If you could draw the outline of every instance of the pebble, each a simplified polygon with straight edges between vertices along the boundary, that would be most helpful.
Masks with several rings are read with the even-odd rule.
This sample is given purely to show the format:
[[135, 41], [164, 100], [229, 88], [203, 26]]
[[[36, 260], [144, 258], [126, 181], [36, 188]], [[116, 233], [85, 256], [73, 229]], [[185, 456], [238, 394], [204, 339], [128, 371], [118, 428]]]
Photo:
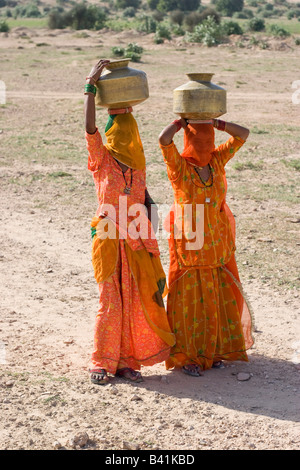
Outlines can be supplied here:
[[124, 451], [125, 450], [139, 450], [140, 448], [141, 447], [137, 444], [126, 441], [123, 441], [122, 446]]
[[241, 372], [237, 374], [237, 380], [240, 381], [247, 381], [251, 378], [251, 374], [249, 373], [245, 373]]
[[13, 381], [7, 381], [5, 384], [6, 387], [9, 388], [13, 387], [14, 383]]
[[132, 394], [131, 401], [142, 401], [142, 399], [139, 395], [135, 394], [133, 396]]
[[53, 445], [53, 449], [57, 450], [62, 448], [63, 447], [61, 443], [59, 441], [55, 441]]
[[88, 434], [85, 432], [81, 432], [83, 433], [78, 433], [78, 434], [74, 436], [69, 440], [69, 444], [72, 448], [76, 448], [77, 446], [81, 448], [85, 446], [88, 442], [89, 438]]

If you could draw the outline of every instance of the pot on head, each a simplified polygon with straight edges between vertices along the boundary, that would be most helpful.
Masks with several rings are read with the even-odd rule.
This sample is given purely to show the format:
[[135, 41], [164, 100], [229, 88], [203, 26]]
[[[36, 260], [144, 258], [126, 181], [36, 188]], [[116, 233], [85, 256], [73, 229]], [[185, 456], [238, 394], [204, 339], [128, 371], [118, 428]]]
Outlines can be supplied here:
[[146, 73], [140, 70], [134, 69], [128, 66], [130, 59], [126, 58], [125, 59], [113, 60], [106, 66], [106, 70], [97, 82], [96, 85], [97, 90], [95, 102], [97, 106], [104, 107], [112, 109], [117, 108], [124, 108], [137, 105], [145, 100], [149, 97], [149, 93], [147, 77]]
[[226, 105], [226, 90], [210, 82], [214, 74], [210, 73], [187, 73], [189, 81], [173, 90], [173, 112], [186, 119], [211, 119], [219, 117], [227, 112]]

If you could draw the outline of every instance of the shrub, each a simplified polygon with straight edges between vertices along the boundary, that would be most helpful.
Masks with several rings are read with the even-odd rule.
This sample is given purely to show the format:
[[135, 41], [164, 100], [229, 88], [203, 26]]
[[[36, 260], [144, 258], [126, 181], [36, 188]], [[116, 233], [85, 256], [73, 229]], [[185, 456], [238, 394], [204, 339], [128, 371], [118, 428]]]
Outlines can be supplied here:
[[220, 12], [226, 16], [232, 16], [233, 13], [237, 11], [242, 11], [244, 6], [244, 0], [217, 0], [216, 3], [216, 10]]
[[140, 23], [137, 29], [138, 29], [138, 31], [147, 33], [148, 34], [155, 32], [156, 32], [157, 24], [157, 22], [150, 16], [145, 15], [141, 17]]
[[113, 56], [118, 57], [124, 57], [125, 49], [121, 47], [115, 46], [114, 47], [113, 46], [111, 50], [113, 55]]
[[0, 20], [0, 32], [8, 32], [10, 28], [9, 27], [9, 26], [6, 21], [2, 20]]
[[152, 10], [158, 9], [157, 8], [159, 1], [160, 0], [147, 0], [149, 8]]
[[182, 25], [184, 18], [185, 15], [184, 15], [183, 11], [179, 10], [174, 10], [174, 11], [170, 13], [170, 18], [171, 22], [175, 24]]
[[201, 23], [210, 16], [211, 17], [212, 17], [217, 24], [219, 24], [221, 18], [218, 12], [212, 8], [208, 7], [207, 6], [201, 13], [197, 12], [189, 13], [189, 14], [185, 16], [184, 23], [187, 28], [189, 31], [193, 31], [196, 25]]
[[176, 10], [177, 9], [184, 11], [194, 11], [198, 9], [200, 5], [201, 1], [199, 0], [159, 0], [158, 2], [150, 0], [148, 0], [148, 4], [151, 2], [152, 5], [155, 5], [155, 8], [161, 11], [167, 12]]
[[178, 8], [184, 11], [194, 11], [198, 9], [200, 5], [200, 0], [180, 0], [176, 3], [178, 3]]
[[272, 25], [268, 26], [268, 30], [271, 34], [275, 36], [284, 38], [290, 35], [290, 34], [288, 31], [276, 24], [270, 24]]
[[143, 47], [140, 46], [135, 43], [129, 43], [126, 48], [118, 47], [112, 47], [112, 54], [117, 57], [125, 57], [129, 58], [134, 62], [139, 62], [141, 58], [143, 51]]
[[209, 16], [208, 18], [203, 21], [201, 25], [196, 25], [194, 32], [187, 35], [188, 40], [192, 42], [201, 42], [209, 47], [214, 46], [220, 43], [222, 39], [223, 33], [222, 28], [213, 18]]
[[171, 33], [169, 29], [166, 25], [160, 24], [157, 26], [156, 33], [156, 38], [165, 39], [171, 40]]
[[260, 18], [255, 17], [251, 19], [250, 19], [247, 26], [249, 31], [257, 31], [255, 32], [263, 31], [265, 28], [265, 24], [264, 20]]
[[106, 20], [106, 14], [103, 9], [95, 5], [91, 5], [87, 6], [83, 3], [75, 5], [69, 12], [61, 12], [57, 9], [53, 10], [49, 13], [48, 22], [48, 27], [51, 29], [62, 29], [69, 26], [74, 29], [78, 30], [83, 29], [93, 29], [98, 30], [103, 28], [105, 24]]
[[287, 17], [289, 20], [293, 18], [297, 18], [300, 17], [300, 8], [296, 9], [292, 9], [287, 12]]
[[116, 0], [116, 7], [122, 9], [124, 9], [128, 7], [133, 7], [136, 9], [140, 7], [141, 1], [139, 0]]
[[154, 10], [152, 14], [152, 18], [156, 21], [159, 22], [163, 21], [163, 20], [165, 17], [165, 13], [157, 10]]
[[224, 34], [229, 35], [235, 34], [236, 35], [241, 35], [243, 34], [243, 30], [240, 25], [236, 22], [232, 21], [229, 21], [222, 24]]
[[125, 9], [123, 12], [123, 16], [126, 17], [135, 17], [136, 11], [134, 7], [131, 6], [126, 8]]

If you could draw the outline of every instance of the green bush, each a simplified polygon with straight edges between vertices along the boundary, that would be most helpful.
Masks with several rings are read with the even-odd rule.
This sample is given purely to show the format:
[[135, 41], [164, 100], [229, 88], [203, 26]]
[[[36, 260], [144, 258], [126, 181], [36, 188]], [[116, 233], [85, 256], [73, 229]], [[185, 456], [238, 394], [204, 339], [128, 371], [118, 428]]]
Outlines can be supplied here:
[[9, 28], [10, 30], [9, 26], [6, 21], [2, 20], [0, 20], [0, 32], [9, 32]]
[[289, 20], [293, 18], [299, 18], [300, 16], [300, 8], [296, 9], [292, 9], [287, 12], [287, 17]]
[[184, 20], [184, 16], [185, 16], [183, 11], [177, 9], [170, 13], [170, 21], [175, 24], [180, 25], [182, 25]]
[[140, 8], [141, 0], [116, 0], [116, 8], [120, 9], [124, 9], [128, 7], [133, 7], [136, 9]]
[[66, 12], [55, 9], [50, 12], [48, 18], [48, 27], [51, 29], [62, 29], [68, 27], [78, 30], [83, 29], [92, 29], [97, 30], [101, 29], [105, 26], [106, 18], [106, 14], [103, 9], [95, 5], [91, 5], [87, 6], [83, 3], [74, 6], [70, 11]]
[[253, 17], [255, 18], [250, 19], [247, 25], [248, 30], [257, 32], [262, 31], [265, 29], [265, 23], [263, 19], [261, 18]]
[[241, 11], [243, 10], [244, 4], [244, 0], [217, 0], [215, 5], [216, 5], [217, 12], [218, 11], [226, 16], [232, 16], [234, 12]]
[[114, 47], [113, 46], [111, 50], [113, 55], [113, 56], [118, 57], [124, 57], [125, 51], [125, 49], [121, 47], [115, 46]]
[[123, 17], [128, 17], [126, 18], [135, 17], [136, 11], [136, 9], [134, 7], [130, 6], [130, 7], [125, 8], [123, 12]]
[[232, 21], [227, 21], [222, 24], [224, 34], [229, 35], [235, 34], [236, 35], [241, 35], [243, 34], [243, 30], [240, 25], [236, 22]]
[[199, 0], [158, 0], [160, 1], [152, 0], [148, 0], [148, 4], [150, 8], [155, 9], [166, 12], [173, 11], [177, 9], [184, 11], [194, 11], [198, 9], [200, 5], [201, 1]]
[[143, 51], [143, 47], [138, 45], [135, 43], [129, 43], [126, 48], [118, 47], [112, 47], [112, 54], [116, 57], [124, 57], [129, 58], [134, 62], [139, 62], [141, 58]]
[[284, 38], [290, 36], [290, 34], [288, 31], [276, 24], [272, 24], [268, 26], [268, 30], [271, 34], [275, 36]]
[[179, 0], [178, 3], [178, 8], [184, 11], [194, 11], [198, 9], [200, 5], [201, 1], [199, 0]]
[[140, 23], [137, 29], [138, 29], [138, 31], [147, 33], [148, 34], [156, 32], [157, 24], [157, 23], [152, 17], [147, 15], [143, 15], [140, 20]]
[[193, 31], [196, 25], [200, 24], [206, 19], [211, 16], [217, 24], [219, 24], [221, 19], [221, 18], [218, 12], [212, 8], [208, 7], [201, 12], [193, 12], [186, 15], [184, 20], [184, 24], [187, 30], [189, 31]]
[[22, 17], [30, 18], [35, 17], [40, 17], [41, 13], [36, 4], [32, 3], [30, 3], [26, 5], [19, 5], [14, 8], [13, 13], [13, 18]]
[[[171, 40], [171, 34], [170, 30], [166, 25], [162, 24], [158, 24], [157, 27], [155, 35], [155, 42], [158, 43], [163, 42], [164, 39]], [[159, 42], [156, 41], [158, 40]]]
[[147, 0], [148, 5], [151, 10], [153, 10], [157, 9], [158, 4], [159, 2], [159, 0]]
[[216, 22], [213, 18], [209, 16], [208, 18], [203, 21], [201, 25], [196, 25], [195, 29], [193, 33], [187, 33], [187, 39], [191, 42], [200, 42], [209, 47], [218, 45], [222, 40], [223, 35], [223, 31], [221, 25]]

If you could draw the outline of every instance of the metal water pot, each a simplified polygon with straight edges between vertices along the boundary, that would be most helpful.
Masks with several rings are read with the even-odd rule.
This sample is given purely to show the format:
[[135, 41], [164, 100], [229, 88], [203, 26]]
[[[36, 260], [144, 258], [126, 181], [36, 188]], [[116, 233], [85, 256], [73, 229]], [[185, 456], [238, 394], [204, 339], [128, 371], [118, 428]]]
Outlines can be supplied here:
[[130, 59], [126, 58], [125, 59], [113, 60], [106, 67], [106, 69], [96, 84], [97, 89], [95, 102], [97, 106], [111, 108], [109, 109], [123, 108], [136, 105], [146, 100], [149, 96], [149, 91], [147, 77], [146, 73], [140, 70], [134, 69], [128, 66]]
[[226, 113], [226, 90], [210, 82], [214, 73], [187, 73], [189, 81], [173, 90], [173, 112], [186, 119], [211, 119], [216, 118]]

